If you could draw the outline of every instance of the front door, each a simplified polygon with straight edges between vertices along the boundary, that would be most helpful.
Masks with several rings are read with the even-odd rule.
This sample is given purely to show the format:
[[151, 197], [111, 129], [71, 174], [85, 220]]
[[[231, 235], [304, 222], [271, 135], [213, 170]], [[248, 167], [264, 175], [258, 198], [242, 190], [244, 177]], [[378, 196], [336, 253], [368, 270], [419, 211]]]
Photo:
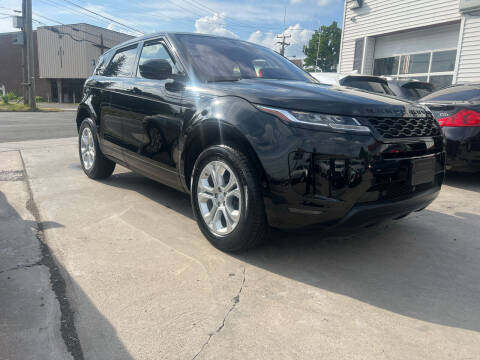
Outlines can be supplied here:
[[172, 78], [159, 79], [157, 75], [140, 71], [145, 63], [150, 62], [161, 61], [165, 64], [170, 65], [173, 74], [178, 73], [178, 67], [174, 59], [171, 55], [165, 42], [161, 38], [143, 43], [139, 58], [137, 69], [132, 78], [125, 82], [125, 91], [129, 94], [127, 106], [130, 110], [128, 117], [123, 121], [123, 140], [125, 148], [124, 155], [127, 162], [132, 169], [137, 170], [146, 175], [173, 187], [181, 188], [178, 173], [178, 141], [182, 124], [182, 95], [183, 91], [182, 87], [169, 86], [172, 82]]

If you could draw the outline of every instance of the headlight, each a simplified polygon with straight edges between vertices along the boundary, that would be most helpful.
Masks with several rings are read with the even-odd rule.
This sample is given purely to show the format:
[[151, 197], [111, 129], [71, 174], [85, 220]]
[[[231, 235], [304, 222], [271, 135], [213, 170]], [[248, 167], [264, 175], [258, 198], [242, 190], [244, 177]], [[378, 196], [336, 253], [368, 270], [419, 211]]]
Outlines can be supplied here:
[[365, 133], [369, 133], [370, 131], [369, 127], [361, 125], [356, 118], [348, 116], [333, 115], [287, 110], [257, 105], [256, 106], [258, 109], [276, 116], [282, 120], [293, 125], [296, 124], [305, 124], [338, 130], [360, 132]]

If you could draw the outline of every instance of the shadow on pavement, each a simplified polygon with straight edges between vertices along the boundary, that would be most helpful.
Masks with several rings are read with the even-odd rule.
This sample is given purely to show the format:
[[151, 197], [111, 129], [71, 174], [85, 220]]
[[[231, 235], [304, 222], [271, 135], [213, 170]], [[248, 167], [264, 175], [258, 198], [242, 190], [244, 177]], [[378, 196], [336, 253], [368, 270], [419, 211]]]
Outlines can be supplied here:
[[[477, 237], [480, 232], [480, 216], [472, 213], [457, 213], [453, 216], [426, 209], [401, 220], [341, 236], [317, 232], [309, 235], [273, 230], [269, 241], [264, 245], [245, 254], [232, 255], [243, 261], [276, 274], [326, 290], [344, 295], [383, 309], [420, 320], [442, 325], [480, 331], [480, 242]], [[188, 196], [130, 172], [115, 176], [104, 182], [109, 185], [135, 191], [192, 219]]]
[[[90, 300], [88, 296], [69, 275], [67, 271], [51, 252], [44, 240], [42, 229], [56, 228], [63, 227], [63, 225], [52, 221], [37, 222], [30, 220], [24, 220], [8, 202], [4, 193], [0, 192], [0, 215], [6, 215], [8, 223], [23, 223], [22, 235], [37, 240], [40, 251], [40, 260], [34, 264], [24, 264], [6, 271], [13, 271], [24, 268], [35, 272], [34, 266], [44, 266], [48, 268], [50, 276], [50, 288], [44, 291], [53, 291], [61, 312], [61, 319], [59, 323], [52, 325], [58, 327], [69, 352], [74, 355], [75, 360], [91, 359], [93, 354], [80, 346], [78, 337], [74, 322], [76, 317], [77, 304], [81, 304], [82, 315], [94, 320], [92, 328], [88, 330], [88, 339], [98, 339], [96, 343], [101, 343], [103, 354], [111, 354], [111, 359], [134, 360], [116, 334], [115, 329]], [[20, 355], [31, 352], [32, 359], [33, 355], [42, 357], [42, 353], [36, 353], [39, 349], [27, 349], [25, 345], [30, 342], [25, 338], [15, 343], [15, 332], [12, 332], [12, 338], [9, 346], [5, 349], [0, 349], [0, 358], [17, 359], [26, 359]], [[26, 334], [34, 333], [39, 330], [34, 328], [40, 316], [36, 312], [45, 311], [44, 317], [51, 317], [57, 311], [45, 308], [25, 309], [19, 306], [16, 323], [20, 323], [25, 317], [22, 313], [32, 311], [27, 320], [27, 324], [22, 324], [26, 329]], [[22, 289], [18, 289], [8, 286], [0, 290], [3, 297], [8, 298], [13, 294], [21, 292]], [[0, 311], [0, 324], [9, 324], [2, 317], [7, 316]], [[54, 347], [50, 338], [45, 346], [51, 351]], [[54, 318], [46, 318], [45, 322], [49, 324], [54, 323]], [[23, 348], [10, 354], [11, 349], [15, 350], [17, 345]], [[10, 307], [17, 305], [11, 304], [2, 304]], [[22, 303], [29, 302], [29, 300], [22, 299]], [[8, 256], [8, 249], [0, 249], [0, 255], [2, 250], [6, 250]], [[22, 288], [28, 284], [20, 284]], [[12, 313], [7, 317], [12, 319]], [[31, 293], [32, 297], [38, 295]], [[6, 294], [8, 290], [11, 294]], [[72, 302], [72, 293], [74, 298]]]
[[451, 172], [447, 172], [445, 184], [450, 186], [472, 191], [480, 192], [480, 173], [465, 173]]

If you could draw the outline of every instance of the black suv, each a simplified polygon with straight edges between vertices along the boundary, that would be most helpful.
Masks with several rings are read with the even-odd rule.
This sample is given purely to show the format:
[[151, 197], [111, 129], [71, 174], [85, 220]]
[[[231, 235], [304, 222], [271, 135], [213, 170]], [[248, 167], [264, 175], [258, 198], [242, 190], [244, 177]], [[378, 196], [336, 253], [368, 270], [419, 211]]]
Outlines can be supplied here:
[[264, 240], [270, 226], [278, 228], [350, 226], [368, 226], [383, 220], [399, 218], [424, 208], [435, 199], [443, 182], [445, 165], [444, 140], [440, 126], [425, 107], [361, 90], [323, 85], [280, 55], [266, 48], [244, 41], [198, 34], [168, 33], [136, 38], [115, 47], [101, 57], [93, 75], [85, 83], [83, 100], [79, 106], [76, 120], [79, 133], [79, 152], [83, 169], [89, 177], [97, 179], [111, 176], [116, 162], [134, 171], [190, 194], [194, 214], [203, 233], [214, 246], [227, 251], [243, 250]]

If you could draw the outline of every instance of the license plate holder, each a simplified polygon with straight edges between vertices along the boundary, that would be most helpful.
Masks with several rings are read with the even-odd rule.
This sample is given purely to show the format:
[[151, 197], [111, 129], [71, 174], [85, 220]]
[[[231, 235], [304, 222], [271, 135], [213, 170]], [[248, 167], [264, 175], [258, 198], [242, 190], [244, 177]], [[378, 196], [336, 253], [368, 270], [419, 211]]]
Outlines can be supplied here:
[[428, 183], [430, 183], [434, 181], [435, 176], [436, 158], [434, 157], [427, 158], [417, 159], [412, 160], [410, 182], [412, 186]]

